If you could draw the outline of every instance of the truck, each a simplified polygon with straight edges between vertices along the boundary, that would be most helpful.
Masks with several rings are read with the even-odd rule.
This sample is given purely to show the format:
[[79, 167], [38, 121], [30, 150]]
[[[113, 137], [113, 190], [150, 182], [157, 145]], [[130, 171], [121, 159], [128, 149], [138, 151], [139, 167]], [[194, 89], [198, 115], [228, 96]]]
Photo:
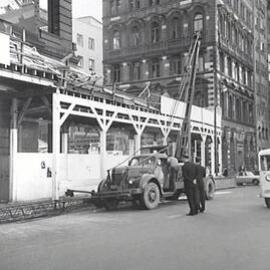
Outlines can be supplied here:
[[[184, 119], [177, 137], [176, 144], [176, 152], [170, 153], [170, 145], [162, 146], [152, 146], [141, 149], [139, 154], [133, 156], [128, 162], [128, 166], [117, 166], [107, 171], [107, 177], [99, 183], [97, 191], [91, 191], [92, 200], [95, 205], [100, 207], [104, 207], [108, 210], [116, 209], [120, 201], [131, 201], [136, 207], [147, 209], [155, 209], [163, 199], [172, 200], [178, 199], [181, 193], [184, 193], [184, 184], [182, 176], [182, 165], [181, 160], [184, 155], [189, 154], [191, 157], [191, 146], [190, 119], [194, 93], [198, 57], [200, 48], [201, 40], [200, 32], [196, 32], [192, 43], [189, 50], [185, 71], [180, 85], [178, 94], [179, 100], [184, 100], [186, 104]], [[209, 175], [205, 178], [205, 190], [207, 199], [213, 199], [215, 188], [215, 182], [213, 176]], [[176, 166], [172, 169], [168, 161], [172, 155], [178, 161]], [[73, 195], [76, 190], [67, 190], [66, 195]]]

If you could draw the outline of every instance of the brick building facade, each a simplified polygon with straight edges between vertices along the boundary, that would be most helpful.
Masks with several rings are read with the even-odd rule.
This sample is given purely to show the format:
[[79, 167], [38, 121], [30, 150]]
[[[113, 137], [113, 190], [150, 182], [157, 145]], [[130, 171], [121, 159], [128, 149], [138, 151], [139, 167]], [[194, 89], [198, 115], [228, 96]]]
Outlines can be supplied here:
[[202, 43], [199, 58], [194, 104], [204, 107], [222, 109], [223, 120], [222, 159], [222, 167], [227, 168], [232, 172], [237, 170], [240, 165], [244, 163], [247, 168], [254, 168], [256, 161], [255, 110], [254, 105], [255, 95], [253, 85], [254, 81], [253, 18], [253, 1], [221, 1], [217, 0], [185, 1], [157, 0], [145, 1], [135, 0], [125, 1], [117, 0], [113, 1], [103, 0], [104, 28], [104, 71], [107, 85], [117, 84], [126, 91], [138, 95], [147, 81], [151, 81], [151, 88], [152, 98], [165, 93], [171, 96], [176, 96], [183, 71], [186, 56], [195, 30], [201, 30], [202, 36]]

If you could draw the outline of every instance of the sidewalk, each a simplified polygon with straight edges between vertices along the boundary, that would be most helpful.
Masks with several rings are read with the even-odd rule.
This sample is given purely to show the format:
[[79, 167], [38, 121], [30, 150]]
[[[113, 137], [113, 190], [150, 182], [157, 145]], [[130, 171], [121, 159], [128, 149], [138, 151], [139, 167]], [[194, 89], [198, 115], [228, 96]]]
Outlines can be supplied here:
[[61, 198], [57, 201], [48, 200], [27, 202], [23, 203], [5, 203], [7, 204], [1, 203], [0, 206], [0, 224], [5, 223], [20, 221], [30, 219], [41, 217], [52, 216], [58, 215], [72, 210], [81, 208], [92, 205], [91, 201], [90, 196], [79, 196], [74, 198], [65, 197]]

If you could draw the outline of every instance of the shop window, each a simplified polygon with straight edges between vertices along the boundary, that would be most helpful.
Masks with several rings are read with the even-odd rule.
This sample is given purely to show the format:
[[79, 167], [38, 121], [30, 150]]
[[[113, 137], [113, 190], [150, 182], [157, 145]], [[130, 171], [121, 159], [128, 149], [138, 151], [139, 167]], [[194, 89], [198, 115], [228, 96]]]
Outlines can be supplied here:
[[195, 32], [200, 31], [204, 30], [203, 29], [203, 15], [201, 14], [197, 14], [196, 16], [195, 14], [194, 21], [194, 30]]
[[68, 153], [83, 154], [96, 154], [100, 153], [100, 134], [97, 126], [91, 126], [86, 124], [76, 123], [72, 122], [69, 127], [68, 132]]
[[51, 125], [48, 121], [39, 119], [34, 119], [27, 121], [23, 121], [18, 130], [18, 151], [20, 152], [33, 153], [47, 153], [52, 151], [52, 143], [51, 145], [52, 140]]
[[111, 128], [107, 133], [107, 153], [113, 155], [129, 155], [133, 153], [134, 147], [134, 140], [133, 135], [128, 129], [118, 127], [120, 128]]

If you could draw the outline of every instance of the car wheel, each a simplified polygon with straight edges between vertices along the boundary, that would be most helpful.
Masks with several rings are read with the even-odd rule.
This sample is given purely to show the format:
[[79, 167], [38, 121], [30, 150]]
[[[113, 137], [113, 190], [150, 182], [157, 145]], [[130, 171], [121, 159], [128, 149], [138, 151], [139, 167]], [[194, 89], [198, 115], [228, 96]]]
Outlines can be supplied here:
[[253, 185], [259, 185], [259, 180], [257, 179], [253, 179], [252, 181]]
[[268, 208], [270, 208], [270, 198], [265, 198], [265, 203]]
[[212, 200], [214, 198], [215, 188], [215, 184], [213, 180], [214, 179], [208, 178], [206, 180], [205, 187], [206, 199], [208, 200]]
[[142, 196], [142, 203], [145, 209], [153, 209], [157, 207], [160, 201], [160, 193], [159, 188], [156, 183], [150, 182], [145, 187]]

